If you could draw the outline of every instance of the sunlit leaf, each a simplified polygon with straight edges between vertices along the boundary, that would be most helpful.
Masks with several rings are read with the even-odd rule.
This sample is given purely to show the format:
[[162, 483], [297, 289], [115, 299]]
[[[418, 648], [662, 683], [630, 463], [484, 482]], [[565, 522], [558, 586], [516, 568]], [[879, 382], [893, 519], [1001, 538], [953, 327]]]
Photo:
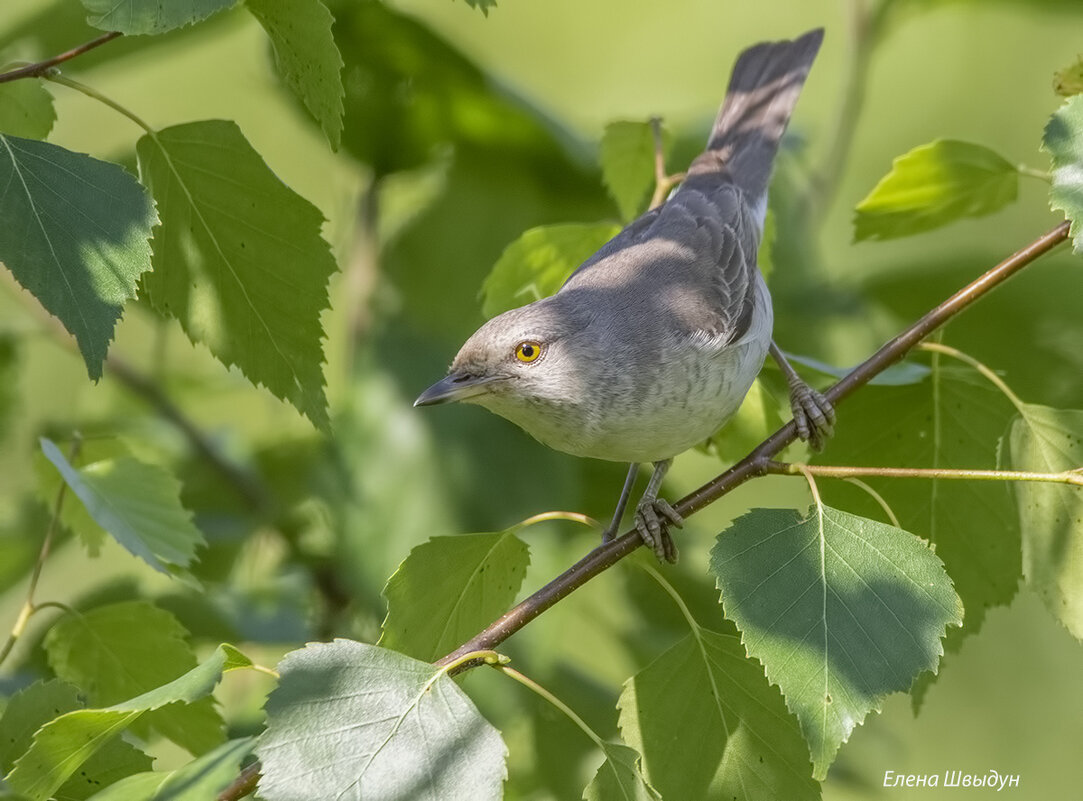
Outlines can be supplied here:
[[624, 745], [604, 742], [603, 749], [606, 758], [583, 793], [584, 801], [658, 801], [662, 798], [643, 775], [640, 767], [641, 757], [635, 750]]
[[[606, 126], [600, 146], [600, 158], [604, 181], [620, 212], [622, 219], [629, 221], [646, 210], [648, 194], [655, 182], [655, 146], [650, 124], [646, 122], [616, 121]], [[669, 143], [668, 136], [663, 135], [663, 153]]]
[[434, 538], [415, 548], [388, 581], [383, 593], [388, 601], [388, 612], [379, 644], [423, 661], [432, 661], [450, 652], [504, 612], [514, 600], [524, 578], [529, 561], [528, 546], [511, 531]]
[[[225, 671], [247, 666], [251, 664], [240, 652], [228, 645], [222, 645], [200, 665], [172, 682], [130, 700], [102, 709], [80, 709], [62, 714], [38, 730], [29, 749], [17, 760], [14, 770], [5, 779], [12, 789], [34, 801], [45, 801], [74, 774], [89, 764], [90, 759], [117, 740], [118, 735], [138, 720], [144, 713], [171, 703], [192, 703], [209, 695]], [[128, 771], [125, 775], [149, 769], [150, 764], [148, 760], [133, 771]]]
[[42, 79], [32, 78], [7, 82], [0, 85], [0, 133], [32, 139], [46, 139], [56, 119], [52, 95], [45, 87]]
[[1065, 102], [1053, 115], [1045, 127], [1042, 146], [1052, 157], [1052, 188], [1050, 192], [1050, 204], [1052, 209], [1062, 211], [1071, 223], [1071, 235], [1075, 252], [1083, 252], [1083, 230], [1080, 226], [1080, 220], [1083, 215], [1083, 96], [1074, 96]]
[[[1018, 504], [1022, 537], [1023, 572], [1028, 584], [1037, 591], [1050, 611], [1076, 637], [1083, 640], [1083, 487], [1051, 483], [1012, 482]], [[1008, 439], [1007, 462], [1012, 469], [1054, 473], [1083, 468], [1083, 411], [1057, 409], [1025, 403], [1020, 410], [1020, 416], [1013, 422]]]
[[809, 754], [795, 718], [787, 712], [778, 689], [769, 685], [760, 666], [746, 656], [737, 637], [695, 626], [695, 630], [626, 682], [619, 703], [623, 739], [643, 754], [644, 769], [652, 785], [667, 799], [728, 799], [736, 797], [745, 801], [803, 801], [819, 798], [819, 786], [812, 780]]
[[[196, 667], [198, 661], [187, 641], [188, 633], [170, 612], [143, 601], [129, 601], [95, 608], [83, 613], [62, 618], [49, 629], [44, 645], [50, 664], [57, 676], [79, 687], [86, 693], [88, 702], [95, 706], [106, 706], [157, 688]], [[209, 697], [190, 704], [171, 706], [145, 715], [139, 726], [150, 726], [192, 753], [201, 754], [219, 745], [225, 738], [221, 717]]]
[[42, 450], [96, 523], [130, 552], [161, 572], [176, 575], [191, 563], [196, 549], [204, 543], [203, 536], [191, 521], [191, 514], [179, 503], [180, 486], [174, 477], [162, 468], [127, 457], [103, 460], [75, 469], [51, 440], [41, 438]]
[[291, 801], [295, 799], [396, 798], [424, 801], [492, 801], [502, 798], [506, 750], [498, 732], [485, 720], [455, 682], [437, 668], [383, 648], [345, 640], [313, 645], [288, 654], [279, 666], [280, 682], [267, 701], [268, 726], [256, 748], [263, 767], [258, 794], [269, 801]]
[[119, 31], [127, 35], [148, 34], [160, 34], [173, 29], [197, 23], [218, 12], [235, 5], [238, 0], [170, 0], [166, 2], [159, 0], [80, 0], [88, 13], [87, 21], [91, 25], [104, 31]]
[[726, 616], [738, 625], [747, 653], [761, 662], [768, 678], [781, 689], [788, 707], [797, 717], [812, 755], [815, 778], [824, 779], [839, 747], [870, 711], [878, 710], [887, 694], [908, 690], [920, 672], [937, 668], [946, 627], [962, 623], [962, 605], [941, 562], [924, 542], [899, 528], [816, 504], [804, 515], [790, 509], [753, 509], [720, 535], [712, 550], [710, 572], [715, 576]]
[[333, 150], [337, 150], [341, 139], [344, 92], [341, 75], [343, 61], [331, 33], [333, 17], [321, 0], [245, 0], [246, 6], [265, 29], [273, 44], [278, 67], [287, 85], [301, 100], [320, 124]]
[[918, 147], [895, 159], [892, 169], [856, 207], [854, 241], [902, 237], [934, 229], [963, 218], [983, 216], [996, 211], [1015, 200], [1018, 187], [1018, 172], [1014, 165], [989, 148], [968, 142], [943, 139]]
[[141, 175], [158, 201], [162, 222], [155, 231], [153, 246], [154, 271], [143, 279], [148, 300], [161, 312], [176, 317], [193, 342], [205, 344], [225, 366], [237, 365], [251, 382], [265, 386], [275, 395], [290, 402], [318, 426], [325, 427], [328, 421], [324, 391], [321, 312], [328, 307], [327, 280], [337, 267], [325, 240], [319, 235], [323, 219], [321, 212], [282, 183], [270, 170], [232, 121], [206, 121], [178, 125], [143, 137], [136, 143]]
[[591, 224], [569, 223], [532, 228], [526, 231], [506, 248], [482, 284], [482, 312], [487, 318], [551, 295], [556, 292], [576, 268], [619, 232], [620, 226], [609, 223], [595, 223]]
[[151, 268], [149, 237], [157, 216], [146, 190], [120, 166], [97, 160], [48, 143], [0, 134], [0, 259], [28, 291], [71, 332], [79, 346], [91, 378], [100, 378], [105, 355], [125, 302], [134, 297], [139, 276]]

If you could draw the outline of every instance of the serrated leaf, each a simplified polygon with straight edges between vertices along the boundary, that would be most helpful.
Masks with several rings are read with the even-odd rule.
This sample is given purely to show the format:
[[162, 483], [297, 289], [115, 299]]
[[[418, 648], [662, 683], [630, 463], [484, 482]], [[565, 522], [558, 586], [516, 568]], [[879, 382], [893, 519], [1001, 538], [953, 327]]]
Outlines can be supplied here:
[[[94, 706], [107, 706], [156, 688], [195, 668], [198, 662], [187, 641], [188, 633], [170, 612], [143, 601], [129, 601], [95, 608], [82, 614], [66, 616], [51, 627], [45, 638], [44, 645], [51, 667], [58, 676], [81, 688]], [[195, 754], [204, 753], [224, 741], [223, 722], [211, 700], [207, 698], [191, 704], [172, 706], [146, 715], [140, 725], [153, 727], [166, 737]]]
[[92, 380], [100, 378], [106, 353], [125, 302], [135, 297], [137, 280], [151, 267], [149, 237], [157, 219], [152, 202], [143, 187], [120, 166], [97, 160], [48, 143], [0, 134], [0, 243], [0, 259], [25, 288], [74, 335]]
[[1054, 91], [1059, 95], [1066, 97], [1083, 93], [1083, 57], [1077, 57], [1075, 62], [1057, 71], [1054, 76], [1053, 83]]
[[340, 639], [328, 644], [313, 644], [287, 655], [279, 665], [280, 681], [266, 704], [268, 723], [256, 750], [263, 766], [258, 794], [269, 801], [283, 801], [352, 798], [400, 798], [415, 801], [493, 801], [502, 797], [506, 751], [500, 736], [451, 678], [433, 666], [380, 647]]
[[174, 477], [162, 468], [127, 457], [98, 461], [77, 469], [70, 464], [53, 442], [43, 437], [40, 441], [43, 453], [57, 469], [94, 521], [131, 553], [163, 573], [175, 576], [192, 562], [196, 548], [205, 544], [203, 536], [191, 521], [191, 515], [180, 503], [180, 485]]
[[319, 123], [333, 150], [337, 151], [341, 140], [344, 90], [341, 75], [343, 62], [332, 34], [333, 15], [320, 0], [245, 0], [247, 7], [265, 29], [273, 45], [278, 67], [287, 85], [302, 101]]
[[496, 8], [496, 0], [466, 0], [468, 5], [479, 10], [487, 17], [489, 8]]
[[166, 2], [159, 0], [80, 0], [88, 13], [87, 22], [92, 26], [104, 31], [119, 31], [127, 35], [158, 34], [199, 22], [216, 13], [235, 5], [238, 0], [170, 0]]
[[711, 555], [710, 572], [715, 576], [726, 616], [738, 625], [747, 653], [760, 661], [769, 680], [780, 687], [789, 709], [796, 715], [812, 756], [815, 779], [824, 779], [837, 751], [853, 730], [890, 693], [908, 690], [919, 673], [937, 668], [946, 626], [962, 624], [962, 605], [940, 560], [925, 543], [902, 529], [816, 504], [803, 516], [791, 509], [755, 509], [735, 521], [717, 540]]
[[[249, 661], [232, 646], [220, 645], [210, 657], [194, 669], [173, 681], [130, 700], [102, 709], [81, 709], [62, 714], [38, 730], [29, 749], [17, 761], [14, 769], [6, 779], [10, 787], [33, 801], [45, 801], [95, 755], [116, 741], [116, 737], [140, 718], [143, 713], [177, 702], [193, 703], [209, 695], [225, 671], [250, 665]], [[149, 759], [135, 770], [146, 771], [150, 766]]]
[[141, 175], [157, 199], [162, 221], [153, 239], [154, 272], [146, 276], [143, 285], [149, 300], [159, 312], [176, 317], [192, 341], [204, 344], [226, 366], [238, 366], [251, 383], [264, 385], [278, 397], [290, 402], [320, 428], [326, 428], [328, 421], [324, 391], [321, 313], [328, 307], [327, 280], [337, 267], [326, 242], [320, 234], [323, 217], [319, 210], [284, 185], [251, 147], [235, 123], [221, 120], [184, 124], [143, 136], [136, 145]]
[[[617, 121], [606, 125], [600, 147], [600, 159], [604, 183], [617, 205], [623, 220], [630, 221], [646, 210], [647, 195], [655, 183], [655, 148], [653, 135], [649, 122]], [[668, 149], [669, 138], [663, 131], [663, 153]]]
[[512, 531], [433, 538], [414, 548], [388, 581], [383, 593], [389, 603], [379, 645], [429, 663], [450, 652], [508, 609], [515, 598], [529, 565], [529, 548]]
[[43, 81], [37, 78], [30, 78], [0, 84], [0, 133], [31, 139], [45, 139], [49, 134], [56, 119], [52, 95], [45, 87]]
[[639, 754], [633, 749], [621, 744], [603, 743], [602, 747], [606, 758], [583, 793], [583, 801], [660, 801], [661, 797], [642, 774], [640, 765], [641, 759]]
[[490, 318], [510, 309], [530, 303], [555, 293], [577, 267], [620, 231], [620, 226], [610, 223], [579, 224], [570, 223], [537, 227], [526, 231], [506, 248], [482, 284], [482, 312], [485, 317]]
[[1052, 187], [1050, 191], [1050, 205], [1053, 210], [1062, 210], [1069, 221], [1074, 253], [1083, 253], [1083, 229], [1079, 224], [1083, 211], [1083, 96], [1074, 96], [1065, 102], [1051, 117], [1044, 130], [1042, 148], [1050, 154], [1052, 162]]
[[995, 212], [1016, 199], [1018, 187], [1018, 172], [1015, 166], [989, 148], [964, 141], [942, 139], [918, 147], [895, 159], [891, 170], [856, 207], [854, 219], [854, 240], [897, 238], [931, 230], [963, 218], [983, 216]]
[[788, 713], [778, 689], [770, 686], [757, 663], [747, 658], [738, 638], [695, 626], [691, 633], [626, 682], [618, 703], [620, 714], [619, 723], [624, 740], [641, 752], [647, 777], [665, 799], [729, 799], [735, 796], [743, 801], [802, 801], [819, 798], [819, 788], [810, 775], [809, 753], [794, 717]]
[[[1035, 589], [1053, 615], [1076, 637], [1083, 640], [1083, 487], [1050, 483], [1012, 482], [1018, 506], [1022, 538], [1023, 572], [1028, 585]], [[1011, 469], [1053, 473], [1083, 468], [1083, 411], [1057, 409], [1025, 403], [1020, 409], [1020, 416], [1012, 424], [1008, 440], [1008, 465]]]
[[89, 801], [207, 801], [214, 798], [237, 778], [242, 760], [251, 752], [256, 738], [248, 737], [227, 742], [174, 771], [142, 773], [127, 777], [92, 796]]

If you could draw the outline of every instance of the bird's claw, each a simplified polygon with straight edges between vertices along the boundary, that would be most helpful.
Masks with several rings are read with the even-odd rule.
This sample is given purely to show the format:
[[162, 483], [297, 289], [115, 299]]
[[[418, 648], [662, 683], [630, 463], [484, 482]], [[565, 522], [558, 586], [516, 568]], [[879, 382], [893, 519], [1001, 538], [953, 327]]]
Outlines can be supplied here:
[[683, 518], [665, 499], [657, 498], [652, 500], [643, 500], [637, 508], [635, 515], [635, 526], [645, 544], [652, 549], [659, 561], [676, 563], [678, 558], [678, 550], [668, 530], [669, 524], [679, 528], [683, 527]]
[[834, 406], [824, 395], [803, 382], [794, 382], [790, 389], [790, 403], [798, 435], [803, 441], [807, 441], [814, 451], [821, 452], [828, 438], [833, 437], [836, 418]]

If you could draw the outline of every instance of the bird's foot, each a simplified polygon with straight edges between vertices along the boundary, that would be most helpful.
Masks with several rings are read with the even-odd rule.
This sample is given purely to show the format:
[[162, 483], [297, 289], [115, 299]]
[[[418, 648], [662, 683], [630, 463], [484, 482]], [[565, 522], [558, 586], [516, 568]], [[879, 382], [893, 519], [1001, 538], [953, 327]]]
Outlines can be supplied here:
[[821, 451], [829, 438], [833, 435], [836, 416], [834, 406], [825, 396], [802, 381], [795, 381], [790, 384], [790, 403], [798, 435], [803, 441], [807, 441], [815, 452]]
[[664, 498], [643, 499], [638, 506], [635, 515], [635, 526], [645, 544], [652, 549], [659, 561], [676, 563], [678, 559], [678, 551], [668, 529], [671, 524], [679, 528], [683, 527], [683, 518]]

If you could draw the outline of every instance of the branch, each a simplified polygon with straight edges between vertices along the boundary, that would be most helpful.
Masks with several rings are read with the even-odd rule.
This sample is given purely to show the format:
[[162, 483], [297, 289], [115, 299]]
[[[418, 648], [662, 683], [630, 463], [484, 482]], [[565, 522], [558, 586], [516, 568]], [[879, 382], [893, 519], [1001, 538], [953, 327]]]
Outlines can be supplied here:
[[0, 83], [12, 81], [23, 78], [43, 76], [50, 68], [74, 58], [122, 35], [122, 33], [114, 31], [102, 35], [92, 40], [51, 58], [31, 64], [0, 74]]
[[[1012, 255], [933, 309], [882, 347], [868, 359], [825, 392], [826, 397], [836, 405], [890, 366], [900, 360], [923, 339], [987, 293], [1067, 239], [1070, 224], [1065, 221], [1024, 248]], [[436, 663], [444, 666], [470, 652], [494, 648], [557, 602], [637, 549], [642, 543], [638, 533], [634, 530], [592, 551], [562, 574], [510, 610], [485, 629]], [[750, 479], [767, 474], [772, 458], [796, 439], [795, 424], [790, 421], [755, 448], [749, 455], [709, 483], [678, 501], [673, 507], [682, 516], [687, 518]]]
[[766, 473], [778, 475], [807, 475], [840, 478], [873, 477], [1003, 481], [1061, 483], [1083, 487], [1083, 467], [1056, 473], [1044, 473], [1025, 471], [1008, 471], [985, 469], [905, 468], [896, 467], [815, 465], [769, 461], [766, 466]]

